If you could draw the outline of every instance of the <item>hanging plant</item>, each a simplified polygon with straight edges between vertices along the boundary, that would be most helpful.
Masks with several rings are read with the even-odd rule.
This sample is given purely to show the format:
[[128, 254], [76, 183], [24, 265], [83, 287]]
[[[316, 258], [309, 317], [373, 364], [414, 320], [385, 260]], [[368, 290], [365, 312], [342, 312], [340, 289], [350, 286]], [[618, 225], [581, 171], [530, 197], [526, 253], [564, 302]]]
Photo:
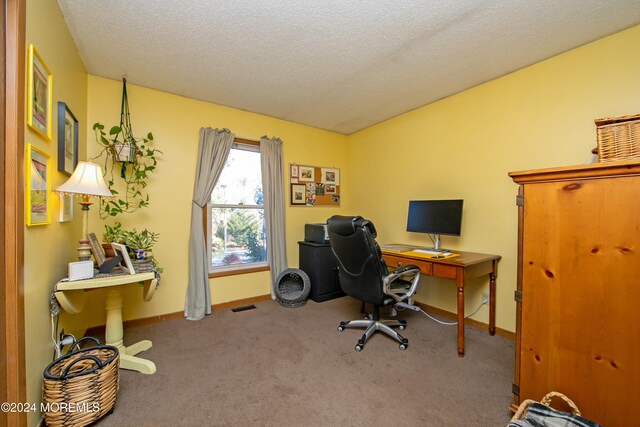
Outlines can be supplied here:
[[[155, 171], [157, 163], [156, 155], [163, 152], [155, 148], [150, 147], [154, 137], [150, 131], [145, 138], [137, 138], [133, 136], [130, 117], [126, 87], [126, 78], [123, 78], [123, 87], [120, 125], [111, 127], [107, 136], [105, 126], [98, 122], [93, 125], [97, 143], [102, 147], [102, 151], [94, 159], [101, 159], [104, 154], [104, 168], [107, 184], [115, 197], [109, 200], [101, 199], [100, 204], [100, 215], [102, 219], [124, 213], [130, 213], [149, 204], [149, 197], [145, 189], [148, 183], [149, 174]], [[118, 178], [123, 183], [118, 183]]]

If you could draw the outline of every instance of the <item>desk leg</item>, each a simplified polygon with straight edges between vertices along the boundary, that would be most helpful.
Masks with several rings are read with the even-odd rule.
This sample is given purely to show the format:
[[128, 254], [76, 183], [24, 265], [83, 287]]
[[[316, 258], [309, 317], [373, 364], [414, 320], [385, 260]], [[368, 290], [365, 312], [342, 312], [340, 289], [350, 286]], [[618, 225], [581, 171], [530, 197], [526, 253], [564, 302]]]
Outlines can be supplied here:
[[457, 279], [457, 317], [458, 335], [457, 339], [458, 349], [458, 353], [459, 357], [464, 357], [464, 323], [465, 319], [464, 310], [464, 284], [463, 280]]
[[122, 292], [119, 286], [109, 288], [106, 300], [106, 309], [107, 313], [105, 337], [107, 344], [117, 347], [120, 353], [120, 368], [134, 370], [147, 374], [152, 374], [156, 371], [156, 367], [153, 362], [134, 356], [140, 352], [149, 349], [152, 345], [151, 341], [144, 340], [125, 348], [123, 342], [123, 332], [122, 309], [123, 301]]
[[495, 296], [496, 292], [496, 276], [495, 271], [496, 265], [496, 261], [494, 261], [494, 271], [490, 275], [490, 287], [489, 310], [489, 333], [491, 336], [495, 335], [495, 308], [496, 300]]

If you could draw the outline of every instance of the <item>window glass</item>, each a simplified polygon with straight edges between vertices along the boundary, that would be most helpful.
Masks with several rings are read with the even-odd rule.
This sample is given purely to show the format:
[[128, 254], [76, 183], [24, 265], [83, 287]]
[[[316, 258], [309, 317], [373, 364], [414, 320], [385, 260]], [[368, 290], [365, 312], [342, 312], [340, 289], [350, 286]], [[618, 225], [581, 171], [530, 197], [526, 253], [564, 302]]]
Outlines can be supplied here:
[[259, 151], [236, 148], [232, 148], [223, 171], [220, 176], [212, 195], [211, 202], [216, 204], [237, 205], [243, 204], [252, 205], [262, 205], [262, 185], [260, 155]]
[[266, 251], [266, 234], [263, 205], [260, 154], [256, 147], [241, 145], [237, 144], [231, 151], [224, 169], [212, 193], [210, 206], [211, 210], [211, 220], [210, 227], [212, 269], [231, 267], [253, 266], [257, 264], [266, 265], [267, 256]]

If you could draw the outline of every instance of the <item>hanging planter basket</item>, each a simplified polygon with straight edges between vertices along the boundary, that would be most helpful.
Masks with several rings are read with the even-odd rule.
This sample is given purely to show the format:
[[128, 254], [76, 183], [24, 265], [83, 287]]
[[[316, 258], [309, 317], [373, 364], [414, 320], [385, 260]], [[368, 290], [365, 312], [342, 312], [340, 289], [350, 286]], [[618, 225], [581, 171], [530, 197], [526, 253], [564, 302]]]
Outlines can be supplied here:
[[112, 152], [114, 159], [118, 162], [133, 162], [135, 158], [136, 151], [135, 146], [128, 144], [114, 144], [112, 147]]
[[152, 147], [153, 137], [151, 131], [145, 137], [137, 138], [133, 136], [126, 84], [126, 78], [122, 79], [122, 99], [119, 125], [111, 127], [107, 132], [105, 126], [98, 122], [93, 125], [97, 143], [102, 147], [102, 152], [93, 159], [101, 158], [104, 154], [104, 168], [105, 180], [115, 197], [109, 200], [100, 199], [100, 215], [102, 219], [124, 213], [130, 213], [138, 209], [149, 205], [149, 196], [146, 189], [151, 174], [155, 171], [157, 163], [156, 155], [163, 152]]

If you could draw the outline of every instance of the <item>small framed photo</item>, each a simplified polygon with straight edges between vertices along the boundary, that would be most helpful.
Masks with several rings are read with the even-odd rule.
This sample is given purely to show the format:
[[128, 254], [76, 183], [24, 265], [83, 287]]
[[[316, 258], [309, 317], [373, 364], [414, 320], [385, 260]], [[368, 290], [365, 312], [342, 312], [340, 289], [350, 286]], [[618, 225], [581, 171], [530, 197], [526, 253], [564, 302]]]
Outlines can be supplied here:
[[106, 260], [106, 256], [102, 247], [98, 241], [95, 233], [89, 233], [87, 237], [89, 241], [91, 247], [91, 251], [99, 268]]
[[315, 178], [315, 171], [313, 167], [303, 166], [299, 166], [299, 181], [304, 182], [313, 182]]
[[71, 176], [78, 163], [78, 121], [68, 107], [64, 102], [58, 102], [58, 163], [57, 170]]
[[51, 140], [52, 132], [52, 74], [33, 45], [32, 43], [29, 47], [28, 57], [27, 116], [27, 124], [38, 134], [48, 141]]
[[26, 189], [25, 193], [26, 205], [26, 225], [30, 226], [50, 224], [51, 220], [51, 203], [50, 199], [51, 183], [50, 157], [30, 144], [26, 144], [25, 167], [25, 179]]
[[305, 204], [308, 206], [315, 206], [316, 198], [316, 192], [315, 183], [307, 183], [306, 186]]
[[304, 184], [291, 184], [291, 205], [306, 205], [305, 195], [306, 189]]
[[336, 187], [336, 185], [334, 184], [325, 184], [325, 194], [337, 194]]
[[59, 219], [60, 222], [70, 222], [73, 218], [73, 195], [69, 194], [58, 193], [60, 206]]
[[293, 178], [298, 178], [299, 170], [298, 165], [293, 164], [291, 165], [290, 166], [290, 177]]
[[128, 270], [129, 274], [135, 274], [135, 270], [128, 254], [128, 250], [126, 246], [122, 244], [116, 243], [111, 243], [112, 246], [116, 255], [120, 255], [124, 264], [124, 267]]
[[340, 185], [340, 170], [335, 168], [321, 168], [321, 182], [327, 184], [331, 184]]

